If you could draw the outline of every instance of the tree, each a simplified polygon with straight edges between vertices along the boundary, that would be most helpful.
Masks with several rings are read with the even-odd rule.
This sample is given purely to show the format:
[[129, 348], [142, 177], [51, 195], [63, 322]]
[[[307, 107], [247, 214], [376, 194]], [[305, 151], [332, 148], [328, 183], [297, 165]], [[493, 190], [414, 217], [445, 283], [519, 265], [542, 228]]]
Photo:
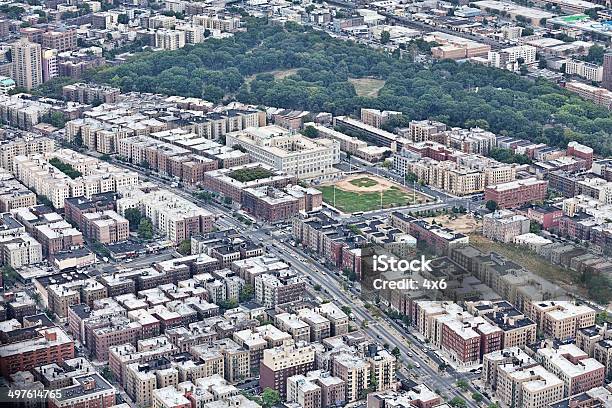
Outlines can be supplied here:
[[124, 213], [124, 217], [128, 220], [130, 229], [133, 231], [137, 230], [138, 227], [142, 218], [142, 215], [139, 209], [135, 208], [128, 208], [130, 209], [126, 209]]
[[268, 387], [266, 387], [263, 391], [261, 395], [262, 406], [265, 408], [270, 408], [276, 405], [281, 401], [279, 392]]
[[315, 284], [313, 288], [314, 288], [315, 291], [321, 291], [322, 288], [321, 285], [317, 284]]
[[184, 239], [179, 245], [177, 251], [178, 252], [182, 255], [190, 255], [191, 253], [191, 240], [189, 239]]
[[584, 59], [589, 62], [600, 64], [604, 63], [603, 62], [603, 58], [605, 53], [605, 48], [601, 46], [597, 45], [594, 45], [590, 47], [587, 55]]
[[144, 217], [140, 220], [140, 222], [138, 226], [138, 235], [141, 239], [148, 240], [153, 238], [153, 226], [151, 222], [148, 218]]
[[350, 315], [352, 313], [352, 309], [348, 306], [345, 305], [341, 307], [341, 309], [346, 315]]
[[477, 402], [479, 403], [483, 401], [484, 399], [484, 398], [480, 393], [474, 392], [472, 395], [472, 399]]
[[254, 296], [254, 289], [253, 285], [246, 283], [241, 289], [239, 294], [239, 298], [240, 302], [244, 302], [252, 300]]
[[527, 27], [522, 30], [521, 36], [530, 36], [534, 34], [534, 32], [533, 28], [529, 27]]
[[83, 145], [83, 141], [81, 132], [79, 130], [74, 137], [73, 141], [74, 145], [78, 147], [82, 147]]
[[415, 173], [411, 172], [406, 172], [404, 176], [405, 182], [410, 183], [412, 183], [418, 181], [418, 177]]
[[459, 397], [455, 397], [449, 401], [449, 405], [453, 407], [463, 408], [468, 406], [467, 405], [466, 401]]
[[469, 383], [465, 380], [463, 379], [456, 381], [456, 386], [461, 389], [461, 390], [465, 392], [468, 388], [469, 387]]
[[119, 24], [128, 24], [129, 22], [129, 16], [126, 14], [119, 14], [117, 20]]
[[[196, 97], [226, 98], [253, 105], [282, 106], [287, 108], [331, 113], [335, 115], [358, 115], [360, 108], [375, 106], [380, 109], [400, 111], [409, 120], [435, 119], [445, 122], [447, 126], [461, 126], [469, 120], [485, 120], [493, 133], [565, 147], [569, 140], [577, 140], [593, 148], [604, 157], [612, 154], [611, 112], [564, 90], [547, 80], [522, 78], [514, 73], [489, 67], [446, 60], [429, 65], [414, 64], [410, 58], [394, 58], [386, 52], [331, 38], [321, 31], [289, 24], [284, 27], [269, 26], [264, 19], [252, 18], [246, 23], [246, 32], [239, 32], [230, 38], [218, 39], [172, 51], [157, 53], [143, 53], [123, 64], [103, 67], [90, 74], [92, 81], [119, 87], [124, 92], [138, 91]], [[379, 96], [364, 97], [357, 95], [354, 84], [347, 81], [349, 75], [353, 78], [373, 78], [385, 81], [384, 90]], [[405, 46], [406, 54], [429, 53], [433, 44], [418, 38]], [[279, 79], [266, 72], [290, 69], [297, 70], [292, 75]], [[549, 140], [550, 128], [560, 128], [561, 139]], [[138, 51], [142, 45], [129, 51]], [[44, 83], [43, 89], [51, 89]]]
[[238, 303], [236, 299], [229, 299], [222, 301], [218, 302], [218, 306], [224, 311], [236, 308], [238, 305]]
[[383, 44], [387, 44], [390, 41], [391, 37], [390, 32], [388, 31], [382, 31], [380, 38], [380, 42]]
[[392, 354], [397, 358], [399, 358], [401, 356], [401, 352], [399, 348], [397, 346], [392, 350]]
[[302, 131], [301, 133], [305, 136], [311, 138], [317, 138], [318, 136], [318, 132], [315, 127], [311, 126], [306, 126]]
[[498, 203], [493, 200], [488, 200], [485, 205], [485, 206], [489, 211], [493, 212], [497, 210], [498, 208]]
[[531, 222], [530, 220], [530, 232], [535, 234], [539, 234], [541, 231], [541, 226], [539, 223], [532, 220]]
[[64, 128], [66, 121], [65, 117], [64, 117], [63, 113], [62, 113], [58, 111], [53, 111], [45, 118], [45, 122], [46, 122], [57, 128]]

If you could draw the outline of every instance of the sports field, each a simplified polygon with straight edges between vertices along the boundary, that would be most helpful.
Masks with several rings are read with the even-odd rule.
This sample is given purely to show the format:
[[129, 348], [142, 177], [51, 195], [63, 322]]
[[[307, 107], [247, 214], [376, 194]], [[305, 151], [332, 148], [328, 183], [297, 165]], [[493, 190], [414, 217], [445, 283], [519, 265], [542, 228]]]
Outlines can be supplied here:
[[317, 188], [322, 191], [324, 201], [345, 213], [363, 212], [385, 208], [389, 208], [409, 205], [415, 203], [416, 196], [416, 203], [424, 203], [429, 201], [429, 198], [419, 193], [414, 194], [412, 190], [383, 178], [375, 176], [362, 174], [357, 174], [348, 177], [340, 181], [333, 184], [318, 186]]
[[358, 96], [369, 97], [374, 97], [378, 96], [379, 91], [385, 84], [384, 80], [369, 78], [349, 78], [348, 81], [352, 83]]

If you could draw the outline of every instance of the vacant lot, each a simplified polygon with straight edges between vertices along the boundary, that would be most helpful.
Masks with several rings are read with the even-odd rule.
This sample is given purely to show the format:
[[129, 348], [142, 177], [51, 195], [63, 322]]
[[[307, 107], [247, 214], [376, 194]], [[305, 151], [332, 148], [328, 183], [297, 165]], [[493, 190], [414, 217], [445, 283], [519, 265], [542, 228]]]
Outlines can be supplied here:
[[473, 215], [465, 214], [459, 215], [453, 214], [447, 214], [426, 219], [429, 222], [435, 221], [438, 224], [452, 229], [456, 231], [464, 234], [468, 234], [478, 232], [482, 227], [481, 223], [472, 216]]
[[377, 97], [380, 90], [385, 84], [385, 81], [377, 79], [369, 78], [350, 78], [348, 82], [352, 83], [358, 96], [365, 97]]
[[567, 289], [581, 294], [586, 296], [586, 289], [579, 282], [579, 273], [551, 264], [533, 252], [513, 245], [498, 242], [494, 242], [479, 234], [470, 234], [470, 243], [477, 248], [484, 252], [495, 252], [504, 256], [531, 271]]
[[[389, 208], [409, 205], [414, 203], [415, 195], [412, 190], [403, 187], [383, 178], [361, 174], [351, 176], [334, 184], [327, 185], [316, 187], [323, 192], [323, 200], [329, 204], [346, 213], [362, 212], [385, 208]], [[416, 202], [421, 203], [429, 201], [426, 196], [416, 193]]]

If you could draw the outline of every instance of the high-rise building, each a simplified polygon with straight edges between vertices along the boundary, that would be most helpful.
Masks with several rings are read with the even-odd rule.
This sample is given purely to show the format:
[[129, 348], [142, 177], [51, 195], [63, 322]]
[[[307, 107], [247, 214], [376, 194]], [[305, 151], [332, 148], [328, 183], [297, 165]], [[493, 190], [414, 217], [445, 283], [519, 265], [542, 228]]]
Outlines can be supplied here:
[[25, 88], [29, 90], [43, 83], [42, 70], [42, 63], [41, 44], [33, 43], [24, 38], [12, 44], [13, 78], [17, 86]]
[[612, 91], [612, 53], [607, 53], [604, 55], [603, 64], [602, 87]]
[[42, 66], [43, 82], [46, 82], [58, 76], [59, 76], [59, 72], [57, 62], [57, 56], [58, 52], [54, 49], [47, 49], [42, 52]]

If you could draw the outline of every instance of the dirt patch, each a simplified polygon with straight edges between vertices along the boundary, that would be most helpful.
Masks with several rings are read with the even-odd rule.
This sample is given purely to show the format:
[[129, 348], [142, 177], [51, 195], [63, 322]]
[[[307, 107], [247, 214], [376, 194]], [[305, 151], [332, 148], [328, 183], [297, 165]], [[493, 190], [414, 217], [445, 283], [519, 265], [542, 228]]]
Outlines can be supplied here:
[[336, 187], [349, 192], [380, 192], [385, 191], [396, 185], [392, 182], [383, 178], [372, 176], [365, 176], [362, 174], [355, 174], [357, 175], [352, 175], [336, 183]]
[[482, 229], [482, 223], [469, 214], [455, 215], [457, 214], [446, 214], [428, 218], [426, 220], [431, 223], [433, 221], [442, 226], [447, 227], [456, 231], [460, 233], [467, 234], [478, 232]]

